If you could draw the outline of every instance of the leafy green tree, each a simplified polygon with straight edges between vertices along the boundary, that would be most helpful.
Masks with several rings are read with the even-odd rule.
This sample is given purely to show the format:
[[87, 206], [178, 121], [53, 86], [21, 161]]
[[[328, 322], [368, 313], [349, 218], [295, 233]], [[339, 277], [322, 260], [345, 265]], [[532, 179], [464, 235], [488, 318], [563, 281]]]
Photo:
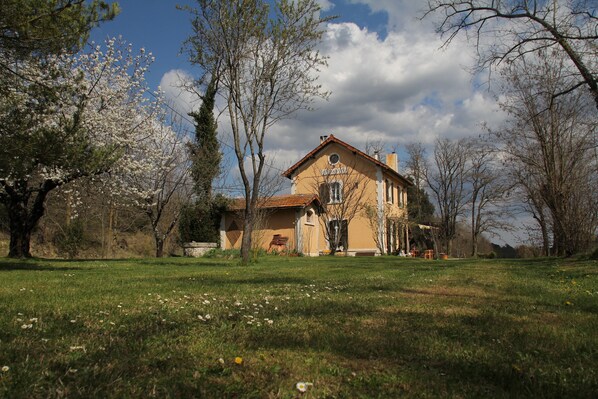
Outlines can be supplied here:
[[435, 208], [431, 202], [428, 194], [423, 187], [417, 187], [414, 185], [407, 187], [407, 197], [409, 200], [408, 209], [409, 221], [417, 223], [425, 223], [429, 224], [432, 220], [434, 216]]
[[192, 164], [191, 171], [191, 175], [194, 181], [195, 193], [197, 197], [197, 202], [201, 203], [210, 204], [212, 197], [212, 185], [214, 180], [220, 172], [220, 166], [222, 155], [217, 136], [217, 124], [213, 112], [218, 86], [218, 80], [216, 75], [213, 75], [209, 83], [205, 94], [202, 99], [202, 104], [198, 112], [193, 112], [189, 114], [194, 119], [195, 125], [195, 142], [189, 144], [189, 151]]
[[117, 3], [110, 4], [102, 0], [1, 0], [0, 5], [0, 74], [13, 74], [26, 79], [19, 69], [16, 60], [23, 60], [32, 57], [39, 57], [66, 52], [73, 54], [79, 51], [88, 39], [90, 30], [101, 22], [113, 19], [120, 11]]

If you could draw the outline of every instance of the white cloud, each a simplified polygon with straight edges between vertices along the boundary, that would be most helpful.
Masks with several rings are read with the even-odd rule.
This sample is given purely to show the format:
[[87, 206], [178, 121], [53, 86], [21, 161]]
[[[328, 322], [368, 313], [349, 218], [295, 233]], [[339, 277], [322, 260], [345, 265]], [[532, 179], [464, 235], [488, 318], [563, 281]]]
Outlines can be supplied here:
[[269, 147], [298, 151], [303, 154], [318, 144], [319, 135], [333, 134], [362, 149], [367, 140], [380, 140], [390, 146], [418, 142], [432, 144], [437, 137], [461, 137], [480, 134], [481, 122], [489, 119], [497, 120], [496, 104], [488, 93], [475, 91], [472, 84], [472, 77], [465, 67], [474, 61], [467, 43], [456, 42], [447, 49], [440, 50], [442, 42], [431, 32], [414, 35], [412, 31], [390, 31], [385, 38], [351, 23], [329, 24], [322, 45], [322, 52], [329, 56], [329, 66], [320, 73], [320, 81], [326, 89], [332, 91], [331, 100], [318, 102], [316, 111], [299, 113], [296, 119], [287, 121], [275, 126], [268, 139]]
[[186, 88], [194, 81], [193, 77], [186, 71], [179, 69], [171, 69], [162, 76], [160, 83], [160, 88], [164, 93], [166, 99], [174, 109], [182, 115], [186, 116], [190, 112], [197, 109], [202, 104], [197, 94], [193, 93]]
[[317, 0], [317, 2], [320, 7], [322, 11], [328, 11], [334, 8], [334, 4], [329, 0]]

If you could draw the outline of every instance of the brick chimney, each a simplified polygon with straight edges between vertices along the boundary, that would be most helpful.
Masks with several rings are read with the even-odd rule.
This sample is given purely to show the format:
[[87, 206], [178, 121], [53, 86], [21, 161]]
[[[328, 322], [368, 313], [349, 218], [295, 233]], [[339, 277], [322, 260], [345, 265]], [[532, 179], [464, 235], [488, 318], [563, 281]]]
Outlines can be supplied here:
[[387, 154], [386, 157], [386, 165], [387, 165], [396, 172], [398, 173], [398, 158], [396, 153], [394, 152], [390, 154]]

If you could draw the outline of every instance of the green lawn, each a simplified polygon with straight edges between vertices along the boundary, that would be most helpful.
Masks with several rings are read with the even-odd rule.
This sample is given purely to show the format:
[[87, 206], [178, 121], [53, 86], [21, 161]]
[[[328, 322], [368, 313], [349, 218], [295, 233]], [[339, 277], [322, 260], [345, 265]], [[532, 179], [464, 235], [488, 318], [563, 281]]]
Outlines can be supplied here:
[[[428, 261], [402, 258], [302, 258], [266, 257], [258, 264], [243, 268], [234, 260], [200, 260], [176, 258], [160, 260], [70, 261], [0, 259], [0, 397], [56, 397], [260, 398], [485, 397], [516, 397], [595, 398], [598, 391], [598, 261], [541, 260]], [[297, 382], [312, 382], [304, 394], [296, 389]]]

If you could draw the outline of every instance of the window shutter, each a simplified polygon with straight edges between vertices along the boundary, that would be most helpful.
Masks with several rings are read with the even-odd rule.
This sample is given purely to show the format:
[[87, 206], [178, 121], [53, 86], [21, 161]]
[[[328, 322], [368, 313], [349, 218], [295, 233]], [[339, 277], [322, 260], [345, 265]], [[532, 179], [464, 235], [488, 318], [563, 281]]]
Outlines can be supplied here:
[[319, 194], [322, 204], [328, 204], [330, 201], [330, 192], [328, 184], [325, 183], [320, 185], [319, 190]]

